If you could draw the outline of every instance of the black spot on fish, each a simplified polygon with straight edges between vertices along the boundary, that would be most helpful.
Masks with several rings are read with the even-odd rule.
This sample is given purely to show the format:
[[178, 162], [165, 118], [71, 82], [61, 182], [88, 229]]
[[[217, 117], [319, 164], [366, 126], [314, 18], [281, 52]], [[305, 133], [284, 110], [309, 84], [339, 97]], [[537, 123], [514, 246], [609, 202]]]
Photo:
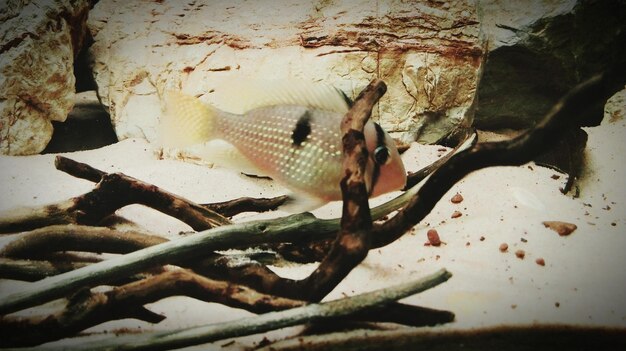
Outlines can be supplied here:
[[294, 146], [300, 146], [307, 138], [311, 132], [311, 126], [310, 122], [311, 118], [309, 111], [307, 109], [300, 117], [297, 122], [291, 136]]

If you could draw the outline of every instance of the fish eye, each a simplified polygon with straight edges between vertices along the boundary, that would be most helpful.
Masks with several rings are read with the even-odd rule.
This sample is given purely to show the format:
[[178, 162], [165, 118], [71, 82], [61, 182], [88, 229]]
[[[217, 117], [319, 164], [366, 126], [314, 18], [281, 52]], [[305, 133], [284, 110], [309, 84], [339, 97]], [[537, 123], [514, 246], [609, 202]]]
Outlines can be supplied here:
[[391, 160], [389, 151], [387, 147], [385, 146], [379, 146], [374, 150], [373, 157], [374, 161], [379, 165], [383, 165], [388, 164]]

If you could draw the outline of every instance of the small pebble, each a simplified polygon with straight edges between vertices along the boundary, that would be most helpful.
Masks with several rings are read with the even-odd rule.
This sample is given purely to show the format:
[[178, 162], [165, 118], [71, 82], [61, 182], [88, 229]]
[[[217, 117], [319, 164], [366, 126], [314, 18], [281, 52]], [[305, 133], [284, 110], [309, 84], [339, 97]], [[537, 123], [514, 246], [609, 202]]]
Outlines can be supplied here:
[[553, 174], [551, 177], [552, 179], [557, 180], [560, 178], [560, 175], [556, 174]]
[[535, 261], [538, 265], [543, 266], [545, 266], [545, 260], [542, 258], [537, 258]]
[[458, 193], [452, 197], [450, 201], [453, 203], [457, 204], [463, 201], [463, 196]]
[[462, 213], [459, 211], [454, 211], [451, 216], [451, 218], [458, 218], [462, 216]]
[[546, 228], [550, 228], [556, 232], [561, 236], [566, 236], [570, 234], [578, 228], [575, 224], [559, 221], [546, 221], [542, 222]]
[[480, 241], [484, 241], [485, 239], [484, 235], [483, 237], [482, 235], [479, 239]]
[[430, 245], [439, 247], [441, 244], [440, 238], [437, 231], [434, 229], [429, 229], [427, 233], [427, 237], [429, 241]]
[[508, 249], [508, 244], [504, 243], [503, 243], [499, 246], [499, 250], [502, 252], [506, 252]]
[[524, 259], [525, 255], [525, 251], [523, 250], [517, 250], [515, 253], [516, 257], [521, 258], [519, 259]]

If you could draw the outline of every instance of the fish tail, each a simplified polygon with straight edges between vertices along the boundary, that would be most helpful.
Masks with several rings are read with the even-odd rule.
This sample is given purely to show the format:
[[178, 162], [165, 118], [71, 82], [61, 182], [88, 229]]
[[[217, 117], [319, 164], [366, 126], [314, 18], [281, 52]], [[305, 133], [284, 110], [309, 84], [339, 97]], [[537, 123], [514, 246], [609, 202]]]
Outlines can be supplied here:
[[216, 118], [219, 111], [215, 108], [202, 102], [196, 97], [183, 94], [179, 91], [169, 90], [164, 93], [165, 112], [161, 117], [159, 128], [159, 134], [161, 145], [166, 147], [181, 148], [205, 142], [215, 138], [215, 130]]

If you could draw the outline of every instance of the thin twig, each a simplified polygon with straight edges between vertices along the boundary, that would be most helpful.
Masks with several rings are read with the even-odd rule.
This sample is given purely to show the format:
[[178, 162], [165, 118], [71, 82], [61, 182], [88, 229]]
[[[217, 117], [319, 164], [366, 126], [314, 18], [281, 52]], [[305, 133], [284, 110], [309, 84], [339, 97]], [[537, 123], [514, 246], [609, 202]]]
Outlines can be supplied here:
[[[24, 259], [0, 258], [0, 279], [9, 279], [32, 282], [84, 267], [99, 261], [92, 258], [81, 260], [81, 256], [63, 254], [65, 255], [52, 255], [44, 257], [40, 260]], [[152, 274], [159, 274], [165, 270], [161, 267], [156, 267], [148, 271], [118, 278], [110, 281], [108, 284], [114, 286], [121, 285], [143, 279]]]
[[274, 198], [258, 198], [244, 197], [224, 202], [207, 204], [201, 205], [226, 217], [230, 217], [245, 212], [265, 212], [275, 210], [285, 203], [290, 198], [286, 195], [282, 195]]
[[442, 157], [430, 164], [417, 171], [409, 173], [407, 176], [407, 181], [404, 190], [408, 190], [413, 187], [419, 183], [448, 161], [453, 155], [468, 148], [476, 143], [477, 138], [475, 133], [468, 133], [466, 138], [457, 146]]
[[407, 181], [406, 191], [395, 198], [372, 209], [371, 213], [373, 220], [379, 220], [385, 217], [394, 211], [403, 208], [408, 202], [412, 198], [416, 195], [421, 186], [420, 183], [437, 169], [447, 162], [450, 158], [456, 154], [466, 150], [476, 144], [477, 139], [477, 135], [475, 133], [468, 135], [468, 138], [442, 158], [423, 168], [410, 175]]
[[337, 318], [329, 320], [325, 320], [323, 323], [314, 323], [308, 324], [306, 328], [300, 335], [322, 334], [323, 335], [340, 331], [345, 332], [356, 329], [376, 330], [388, 328], [391, 326], [383, 326], [378, 323], [392, 323], [403, 326], [419, 327], [432, 326], [453, 322], [456, 316], [451, 312], [392, 302], [382, 306], [369, 308], [346, 317]]

